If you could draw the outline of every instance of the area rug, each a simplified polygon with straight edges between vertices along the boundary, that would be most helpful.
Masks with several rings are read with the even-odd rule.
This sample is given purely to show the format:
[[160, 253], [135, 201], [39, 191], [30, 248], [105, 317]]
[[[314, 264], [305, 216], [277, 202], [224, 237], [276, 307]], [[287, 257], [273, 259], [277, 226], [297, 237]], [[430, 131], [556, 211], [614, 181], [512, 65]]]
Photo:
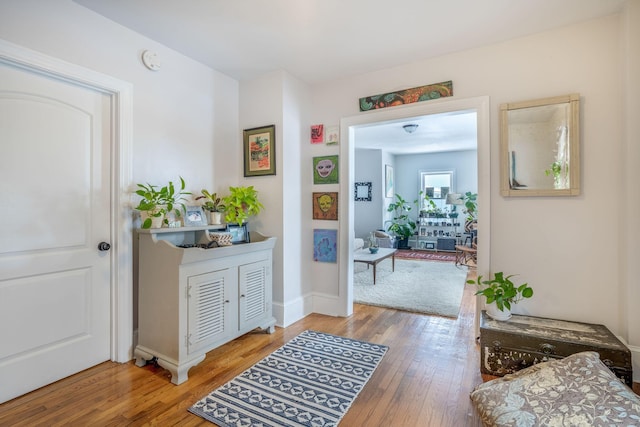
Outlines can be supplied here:
[[345, 414], [376, 368], [387, 350], [387, 346], [370, 343], [314, 331], [307, 330], [231, 381], [215, 390], [192, 406], [189, 411], [221, 427], [312, 426], [336, 426]]
[[355, 262], [354, 271], [354, 302], [368, 305], [372, 305], [420, 313], [456, 318], [459, 312], [466, 278], [467, 270], [450, 263], [396, 259], [394, 273], [391, 269], [392, 264], [390, 259], [377, 264], [376, 285], [373, 284], [373, 276], [372, 267], [368, 268], [365, 264]]
[[455, 262], [456, 253], [444, 252], [433, 252], [423, 251], [401, 250], [396, 251], [396, 259], [411, 259], [424, 260], [444, 262]]

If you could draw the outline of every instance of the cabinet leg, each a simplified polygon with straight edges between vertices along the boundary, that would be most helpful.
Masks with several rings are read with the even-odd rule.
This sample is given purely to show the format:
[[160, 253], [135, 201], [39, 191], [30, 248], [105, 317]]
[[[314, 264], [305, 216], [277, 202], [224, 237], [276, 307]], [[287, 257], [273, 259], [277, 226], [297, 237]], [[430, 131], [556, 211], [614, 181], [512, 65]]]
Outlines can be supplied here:
[[135, 365], [139, 367], [142, 367], [146, 365], [148, 361], [152, 360], [155, 357], [150, 353], [145, 351], [138, 348], [137, 347], [134, 351], [134, 357], [136, 360]]

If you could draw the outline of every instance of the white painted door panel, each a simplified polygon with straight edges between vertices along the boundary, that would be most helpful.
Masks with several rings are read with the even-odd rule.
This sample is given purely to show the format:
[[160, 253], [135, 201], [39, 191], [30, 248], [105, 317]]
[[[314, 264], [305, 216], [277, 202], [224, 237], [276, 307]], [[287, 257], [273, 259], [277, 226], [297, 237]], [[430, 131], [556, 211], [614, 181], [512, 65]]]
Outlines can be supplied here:
[[97, 250], [98, 242], [110, 240], [110, 154], [111, 110], [109, 97], [91, 89], [0, 63], [0, 223], [0, 403], [109, 359], [110, 353], [110, 253]]

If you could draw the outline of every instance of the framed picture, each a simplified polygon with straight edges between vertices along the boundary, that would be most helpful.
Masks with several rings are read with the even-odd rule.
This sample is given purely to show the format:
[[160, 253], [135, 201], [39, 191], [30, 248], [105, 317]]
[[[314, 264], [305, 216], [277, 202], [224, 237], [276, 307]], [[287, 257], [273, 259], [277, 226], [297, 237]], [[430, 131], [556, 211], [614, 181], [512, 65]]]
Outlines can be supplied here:
[[354, 190], [355, 192], [355, 201], [372, 201], [372, 182], [356, 182]]
[[271, 125], [262, 127], [244, 130], [243, 132], [244, 150], [244, 176], [247, 177], [253, 176], [276, 175], [275, 150], [276, 143], [275, 136], [275, 125]]
[[186, 211], [184, 215], [184, 226], [198, 226], [207, 225], [207, 221], [201, 206], [187, 206]]
[[245, 243], [249, 243], [250, 239], [248, 227], [248, 223], [243, 223], [242, 225], [234, 224], [227, 224], [227, 231], [232, 235], [231, 244]]
[[394, 197], [394, 176], [393, 167], [389, 165], [385, 165], [385, 197], [390, 198]]
[[311, 142], [312, 144], [316, 144], [323, 143], [324, 141], [324, 125], [322, 124], [318, 124], [316, 125], [312, 125], [311, 128]]
[[313, 200], [313, 219], [326, 220], [338, 220], [338, 192], [312, 192]]
[[333, 229], [313, 229], [314, 247], [314, 261], [320, 262], [335, 263], [337, 262], [337, 230]]
[[338, 170], [338, 155], [331, 155], [329, 156], [313, 157], [313, 166], [314, 184], [335, 184], [339, 183]]
[[327, 126], [326, 131], [326, 138], [325, 136], [326, 141], [326, 145], [338, 145], [339, 141], [339, 126], [335, 125], [333, 126]]

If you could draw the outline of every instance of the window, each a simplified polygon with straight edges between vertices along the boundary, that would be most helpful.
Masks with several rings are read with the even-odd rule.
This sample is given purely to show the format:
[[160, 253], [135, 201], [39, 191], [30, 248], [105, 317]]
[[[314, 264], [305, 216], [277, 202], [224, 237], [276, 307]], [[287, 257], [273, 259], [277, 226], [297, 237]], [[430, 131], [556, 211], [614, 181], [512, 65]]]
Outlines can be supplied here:
[[[446, 200], [447, 194], [454, 192], [453, 185], [454, 171], [420, 171], [420, 190], [424, 192], [429, 198], [433, 199], [437, 207], [444, 209]], [[428, 209], [429, 207], [424, 207], [424, 199], [422, 199], [423, 204], [422, 208]]]

